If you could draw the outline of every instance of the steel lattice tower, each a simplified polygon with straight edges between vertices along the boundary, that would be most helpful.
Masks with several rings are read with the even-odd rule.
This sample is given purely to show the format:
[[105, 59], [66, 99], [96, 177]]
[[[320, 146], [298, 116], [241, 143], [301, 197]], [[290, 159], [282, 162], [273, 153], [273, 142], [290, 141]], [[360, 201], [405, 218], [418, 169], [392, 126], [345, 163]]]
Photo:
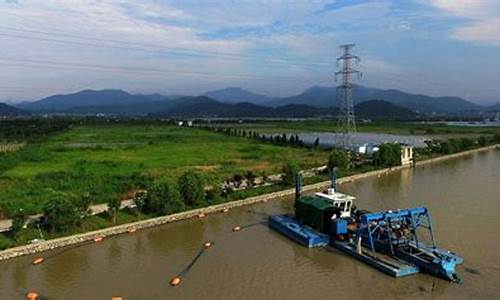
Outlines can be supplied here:
[[343, 51], [343, 55], [337, 58], [337, 65], [342, 64], [342, 70], [335, 72], [335, 80], [337, 81], [338, 76], [341, 75], [342, 79], [342, 83], [338, 87], [337, 95], [340, 101], [340, 112], [338, 118], [338, 131], [341, 136], [342, 147], [351, 148], [351, 133], [356, 132], [355, 116], [352, 95], [352, 88], [353, 90], [352, 79], [353, 75], [357, 75], [359, 78], [362, 75], [360, 71], [353, 69], [353, 66], [358, 64], [361, 59], [357, 56], [353, 55], [351, 51], [355, 44], [348, 44], [339, 46]]

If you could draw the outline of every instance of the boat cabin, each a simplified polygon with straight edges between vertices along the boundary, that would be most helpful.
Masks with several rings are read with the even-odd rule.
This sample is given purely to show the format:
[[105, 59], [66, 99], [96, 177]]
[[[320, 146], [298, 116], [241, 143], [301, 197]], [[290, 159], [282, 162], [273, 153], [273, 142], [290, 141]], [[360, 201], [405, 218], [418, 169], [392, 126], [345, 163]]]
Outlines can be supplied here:
[[312, 197], [306, 195], [295, 200], [295, 214], [298, 221], [323, 233], [328, 233], [332, 219], [348, 217], [351, 215], [352, 204], [355, 197], [336, 192], [335, 189], [330, 189], [325, 193], [317, 193]]
[[329, 188], [326, 193], [316, 193], [315, 196], [326, 200], [335, 206], [339, 208], [341, 213], [339, 217], [343, 218], [351, 216], [351, 213], [353, 202], [355, 199], [355, 197], [341, 193], [337, 192], [334, 188]]

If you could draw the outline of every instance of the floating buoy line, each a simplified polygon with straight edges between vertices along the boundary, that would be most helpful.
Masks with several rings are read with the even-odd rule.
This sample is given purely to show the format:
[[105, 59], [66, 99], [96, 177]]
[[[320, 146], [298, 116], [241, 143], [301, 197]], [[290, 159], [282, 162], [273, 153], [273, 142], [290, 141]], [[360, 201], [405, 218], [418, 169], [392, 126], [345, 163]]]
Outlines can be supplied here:
[[[170, 285], [175, 287], [181, 284], [184, 278], [193, 267], [203, 254], [210, 248], [214, 245], [214, 241], [206, 241], [196, 255], [186, 267], [180, 272], [170, 280]], [[97, 235], [91, 239], [85, 242], [80, 243], [72, 247], [68, 247], [52, 255], [44, 257], [37, 257], [32, 261], [32, 265], [38, 265], [43, 263], [48, 259], [52, 258], [72, 249], [86, 245], [90, 243], [100, 243], [104, 241], [105, 237]], [[265, 222], [258, 222], [241, 226], [239, 225], [233, 227], [232, 230], [233, 232], [237, 232], [242, 230], [253, 226], [265, 224]], [[30, 292], [26, 294], [27, 300], [39, 300], [39, 295], [35, 292]], [[127, 228], [127, 233], [131, 234], [136, 232], [138, 228], [132, 227]], [[247, 212], [256, 214], [260, 215], [269, 216], [269, 215], [265, 213], [246, 210]], [[206, 216], [204, 213], [200, 213], [196, 216], [200, 219], [204, 218]], [[115, 296], [110, 299], [115, 300], [123, 300], [123, 297]], [[221, 212], [226, 213], [230, 210], [228, 208], [224, 208]], [[173, 217], [172, 220], [176, 220]]]
[[197, 254], [185, 268], [177, 275], [173, 277], [170, 281], [170, 285], [173, 286], [177, 286], [181, 283], [183, 279], [195, 264], [200, 257], [204, 254], [206, 250], [213, 246], [215, 244], [211, 241], [208, 241], [204, 243], [202, 247]]
[[244, 229], [258, 225], [262, 225], [267, 223], [265, 222], [256, 222], [258, 223], [253, 223], [242, 226], [239, 226], [239, 225], [232, 228], [233, 233], [234, 232], [237, 232]]

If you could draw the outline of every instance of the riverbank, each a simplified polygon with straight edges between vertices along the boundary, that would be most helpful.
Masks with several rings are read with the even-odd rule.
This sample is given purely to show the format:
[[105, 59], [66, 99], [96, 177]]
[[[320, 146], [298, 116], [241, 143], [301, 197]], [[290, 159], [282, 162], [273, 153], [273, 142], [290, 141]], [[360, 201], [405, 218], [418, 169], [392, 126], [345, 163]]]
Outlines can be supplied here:
[[[294, 194], [293, 188], [240, 200], [174, 214], [126, 224], [95, 231], [64, 237], [33, 244], [7, 249], [0, 252], [0, 261], [26, 255], [38, 253], [64, 247], [90, 242], [94, 242], [95, 238], [104, 239], [116, 235], [165, 224], [173, 222], [215, 213], [222, 213], [232, 208], [242, 206], [258, 203], [290, 196]], [[382, 169], [340, 178], [338, 184], [354, 181], [369, 177], [376, 176], [411, 167], [409, 166], [400, 166], [390, 168]], [[500, 145], [495, 145], [439, 157], [417, 162], [417, 166], [441, 161], [467, 155], [478, 152], [491, 150], [500, 147]], [[309, 185], [303, 187], [303, 191], [308, 192], [323, 189], [329, 186], [330, 181], [325, 181]]]

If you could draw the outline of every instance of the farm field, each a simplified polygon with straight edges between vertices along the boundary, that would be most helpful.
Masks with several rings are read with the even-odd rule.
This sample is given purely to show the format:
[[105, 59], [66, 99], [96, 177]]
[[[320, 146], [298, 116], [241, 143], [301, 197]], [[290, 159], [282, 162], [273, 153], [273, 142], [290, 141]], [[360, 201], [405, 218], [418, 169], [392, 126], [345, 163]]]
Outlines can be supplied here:
[[21, 208], [28, 214], [38, 213], [49, 198], [58, 193], [68, 193], [78, 196], [89, 193], [94, 203], [103, 203], [112, 197], [126, 197], [127, 192], [141, 187], [154, 178], [167, 177], [176, 178], [185, 171], [194, 169], [202, 173], [208, 183], [220, 183], [226, 178], [251, 171], [256, 175], [265, 175], [279, 173], [284, 163], [288, 161], [297, 161], [302, 168], [317, 166], [326, 163], [328, 153], [324, 151], [267, 144], [248, 138], [236, 137], [194, 128], [183, 128], [170, 125], [152, 124], [143, 125], [120, 123], [115, 124], [81, 125], [49, 136], [46, 140], [30, 144], [15, 152], [0, 156], [0, 207], [6, 212], [14, 212]]

